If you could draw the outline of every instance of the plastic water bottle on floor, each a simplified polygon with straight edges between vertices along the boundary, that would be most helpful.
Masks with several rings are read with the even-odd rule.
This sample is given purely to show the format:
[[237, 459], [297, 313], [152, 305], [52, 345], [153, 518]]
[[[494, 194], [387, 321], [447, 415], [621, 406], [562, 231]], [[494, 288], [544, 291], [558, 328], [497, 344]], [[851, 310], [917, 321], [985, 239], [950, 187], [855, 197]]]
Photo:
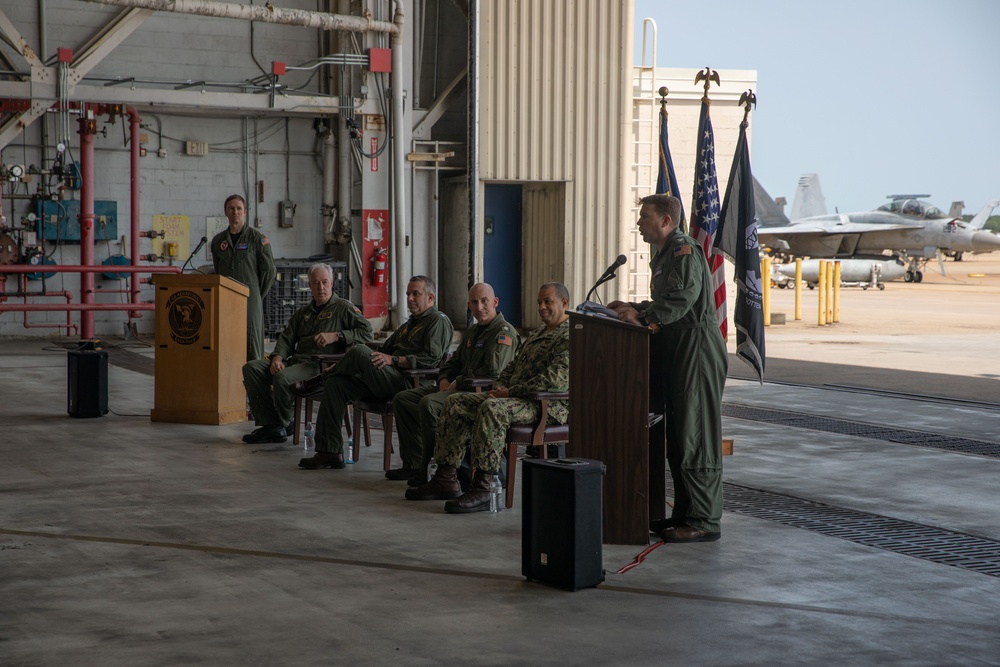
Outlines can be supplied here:
[[304, 431], [304, 450], [308, 453], [314, 452], [315, 448], [315, 431], [314, 426], [311, 422], [307, 422]]
[[428, 464], [427, 469], [427, 480], [430, 481], [434, 476], [438, 468], [438, 465], [435, 459], [432, 457]]
[[493, 475], [490, 485], [490, 513], [499, 513], [503, 508], [503, 489], [498, 475]]
[[344, 447], [343, 456], [345, 463], [350, 464], [355, 463], [352, 457], [353, 453], [353, 438], [349, 438], [344, 442]]

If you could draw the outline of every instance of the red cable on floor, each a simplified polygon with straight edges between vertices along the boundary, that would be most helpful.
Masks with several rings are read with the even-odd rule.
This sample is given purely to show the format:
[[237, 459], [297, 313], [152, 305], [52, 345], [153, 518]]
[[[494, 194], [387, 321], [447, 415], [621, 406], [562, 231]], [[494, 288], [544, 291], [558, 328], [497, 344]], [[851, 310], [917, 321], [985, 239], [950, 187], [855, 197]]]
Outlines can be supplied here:
[[624, 574], [644, 561], [647, 555], [655, 549], [666, 543], [661, 541], [649, 546], [636, 556], [632, 562], [616, 572], [616, 574]]

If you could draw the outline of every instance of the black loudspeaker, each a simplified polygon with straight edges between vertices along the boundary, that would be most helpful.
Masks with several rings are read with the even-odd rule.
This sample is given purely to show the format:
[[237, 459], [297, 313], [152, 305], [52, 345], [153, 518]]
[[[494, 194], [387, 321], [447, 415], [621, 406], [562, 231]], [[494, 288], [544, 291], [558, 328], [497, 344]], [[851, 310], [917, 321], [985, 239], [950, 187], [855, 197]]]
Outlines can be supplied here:
[[601, 462], [587, 459], [558, 459], [554, 460], [524, 459], [523, 465], [522, 500], [523, 514], [522, 537], [522, 573], [527, 579], [570, 590], [595, 586], [604, 580], [602, 544], [602, 476], [605, 468]]
[[87, 418], [103, 416], [108, 413], [108, 352], [104, 350], [74, 350], [68, 352], [68, 414], [75, 418]]

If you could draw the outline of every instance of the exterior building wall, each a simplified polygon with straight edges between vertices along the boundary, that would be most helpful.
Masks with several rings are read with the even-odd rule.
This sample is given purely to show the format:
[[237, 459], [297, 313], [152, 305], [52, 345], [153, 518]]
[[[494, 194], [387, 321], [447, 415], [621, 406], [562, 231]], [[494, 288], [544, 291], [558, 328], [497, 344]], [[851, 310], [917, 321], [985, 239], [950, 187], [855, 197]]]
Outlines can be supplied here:
[[[658, 168], [660, 96], [655, 93], [659, 87], [666, 86], [669, 91], [667, 101], [669, 146], [686, 215], [691, 214], [698, 129], [703, 83], [694, 84], [698, 69], [674, 68], [637, 68], [633, 70], [630, 189], [628, 218], [632, 223], [628, 231], [628, 258], [627, 297], [633, 301], [649, 298], [649, 272], [650, 246], [643, 242], [634, 223], [638, 217], [637, 199], [655, 192]], [[752, 70], [718, 70], [721, 86], [712, 85], [708, 94], [711, 101], [710, 112], [714, 133], [717, 176], [720, 190], [720, 205], [724, 197], [744, 109], [738, 105], [740, 95], [748, 89], [756, 90], [757, 72]], [[732, 286], [732, 266], [726, 262], [727, 282]], [[753, 112], [751, 112], [748, 139], [752, 147]], [[732, 301], [733, 290], [729, 289], [726, 296]]]
[[[536, 0], [483, 0], [480, 4], [478, 163], [478, 187], [481, 195], [485, 182], [557, 183], [561, 186], [526, 187], [522, 284], [525, 322], [538, 321], [533, 309], [538, 284], [554, 280], [566, 283], [574, 301], [581, 300], [592, 283], [621, 251], [621, 222], [625, 208], [627, 170], [622, 166], [629, 139], [627, 128], [630, 109], [633, 14], [633, 3], [619, 0], [581, 0], [573, 2], [540, 2]], [[476, 248], [479, 272], [482, 266], [482, 243]], [[563, 199], [561, 207], [550, 199], [558, 192]], [[475, 224], [483, 226], [481, 207]]]

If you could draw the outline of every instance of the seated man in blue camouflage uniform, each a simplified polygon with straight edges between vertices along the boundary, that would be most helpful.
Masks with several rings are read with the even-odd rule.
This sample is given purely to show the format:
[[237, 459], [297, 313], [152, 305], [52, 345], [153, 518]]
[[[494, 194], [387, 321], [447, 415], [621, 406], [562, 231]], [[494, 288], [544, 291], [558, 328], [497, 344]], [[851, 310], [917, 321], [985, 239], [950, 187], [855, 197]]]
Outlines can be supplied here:
[[[510, 424], [538, 421], [540, 413], [539, 402], [522, 398], [531, 392], [567, 391], [569, 386], [569, 317], [566, 311], [570, 298], [567, 288], [559, 283], [547, 283], [540, 288], [538, 296], [538, 312], [544, 324], [533, 332], [522, 345], [518, 355], [501, 373], [493, 390], [485, 394], [456, 394], [448, 398], [438, 424], [434, 456], [439, 465], [434, 477], [427, 484], [406, 490], [406, 498], [413, 500], [447, 500], [445, 510], [450, 513], [468, 513], [488, 510], [490, 505], [490, 485], [499, 470], [505, 446], [506, 432]], [[471, 464], [477, 470], [469, 488], [463, 495], [456, 473], [471, 438]], [[549, 422], [563, 424], [568, 421], [567, 401], [552, 401], [550, 405]]]
[[292, 383], [314, 376], [320, 372], [320, 366], [310, 358], [313, 354], [332, 353], [336, 344], [366, 343], [373, 340], [373, 328], [356, 306], [334, 294], [334, 279], [331, 267], [321, 263], [312, 265], [308, 272], [309, 285], [314, 301], [295, 312], [279, 336], [269, 360], [258, 359], [247, 362], [243, 368], [244, 382], [257, 429], [243, 437], [243, 441], [249, 443], [280, 443], [285, 441], [293, 421], [294, 397], [288, 388]]

